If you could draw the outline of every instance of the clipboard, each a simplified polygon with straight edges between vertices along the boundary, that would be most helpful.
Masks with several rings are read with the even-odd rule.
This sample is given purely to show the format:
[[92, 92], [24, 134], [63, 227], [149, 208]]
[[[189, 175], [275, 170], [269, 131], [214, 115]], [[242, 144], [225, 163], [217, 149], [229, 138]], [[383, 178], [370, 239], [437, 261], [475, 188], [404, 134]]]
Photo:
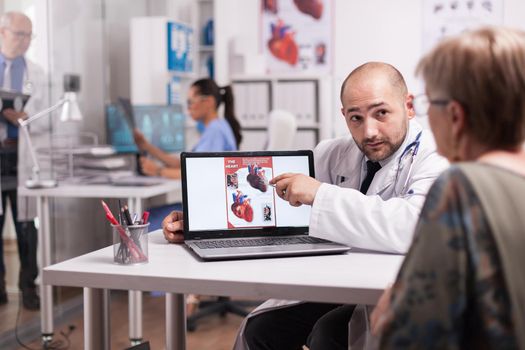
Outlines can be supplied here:
[[0, 89], [0, 112], [10, 108], [14, 110], [18, 112], [22, 112], [26, 104], [30, 97], [30, 95], [21, 93], [16, 91]]

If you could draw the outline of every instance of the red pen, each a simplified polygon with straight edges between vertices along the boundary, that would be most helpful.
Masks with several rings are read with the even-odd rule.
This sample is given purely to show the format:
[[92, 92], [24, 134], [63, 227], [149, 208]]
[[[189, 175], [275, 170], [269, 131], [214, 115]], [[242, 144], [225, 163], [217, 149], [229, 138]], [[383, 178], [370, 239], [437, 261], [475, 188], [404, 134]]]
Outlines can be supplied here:
[[142, 218], [142, 222], [143, 224], [147, 224], [150, 212], [149, 214], [149, 211], [144, 211]]
[[106, 215], [107, 219], [113, 224], [116, 225], [120, 224], [118, 222], [113, 215], [107, 204], [102, 200], [101, 201], [102, 205], [106, 213]]

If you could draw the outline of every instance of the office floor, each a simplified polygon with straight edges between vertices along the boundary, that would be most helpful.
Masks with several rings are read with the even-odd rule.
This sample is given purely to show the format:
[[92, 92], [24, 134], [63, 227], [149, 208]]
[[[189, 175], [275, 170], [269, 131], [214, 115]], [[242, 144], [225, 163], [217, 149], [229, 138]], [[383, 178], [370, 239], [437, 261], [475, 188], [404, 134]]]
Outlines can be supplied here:
[[[16, 240], [12, 239], [4, 240], [4, 255], [6, 270], [5, 282], [8, 293], [9, 303], [0, 307], [0, 319], [3, 320], [0, 324], [0, 334], [11, 329], [14, 329], [15, 320], [17, 315], [19, 298], [17, 283], [18, 283], [18, 278], [19, 264]], [[20, 322], [23, 323], [39, 314], [37, 312], [24, 310], [20, 315]]]
[[[232, 348], [235, 336], [242, 320], [239, 316], [229, 314], [223, 318], [216, 315], [210, 316], [199, 321], [196, 331], [187, 333], [187, 350], [204, 350], [208, 349], [219, 350]], [[8, 286], [9, 303], [0, 307], [0, 334], [14, 330], [18, 307], [19, 295], [16, 288], [18, 268], [18, 259], [16, 241], [8, 240], [4, 242], [6, 266], [8, 266], [8, 272], [6, 278]], [[152, 296], [148, 293], [144, 293], [143, 304], [143, 333], [144, 339], [150, 342], [151, 349], [163, 349], [165, 342], [165, 326], [164, 297]], [[119, 291], [111, 291], [111, 349], [124, 349], [130, 346], [128, 339], [127, 305], [127, 292]], [[70, 350], [83, 349], [83, 316], [80, 309], [78, 315], [63, 324], [55, 324], [55, 335], [54, 340], [61, 341], [64, 346], [67, 342], [60, 332], [67, 333], [69, 325], [74, 325], [75, 329], [69, 334]], [[55, 299], [63, 302], [80, 296], [82, 291], [80, 288], [61, 288], [57, 287]], [[39, 319], [39, 312], [21, 309], [19, 326]], [[41, 349], [41, 344], [39, 334], [33, 342], [26, 344], [30, 349]]]
[[[224, 350], [232, 348], [235, 336], [242, 319], [234, 315], [227, 315], [226, 317], [212, 316], [202, 320], [199, 324], [196, 331], [188, 333], [187, 340], [187, 350], [194, 350]], [[164, 297], [153, 297], [144, 292], [143, 305], [143, 332], [144, 340], [149, 340], [151, 349], [163, 349], [165, 342], [165, 326]], [[130, 346], [128, 339], [127, 306], [127, 293], [119, 291], [112, 291], [111, 304], [111, 349], [124, 349]], [[83, 317], [80, 313], [78, 317], [56, 328], [66, 333], [70, 324], [75, 326], [75, 330], [71, 332], [69, 338], [71, 350], [83, 349]], [[40, 341], [36, 341], [28, 345], [34, 349], [39, 347]], [[56, 335], [55, 340], [65, 341], [64, 337]]]

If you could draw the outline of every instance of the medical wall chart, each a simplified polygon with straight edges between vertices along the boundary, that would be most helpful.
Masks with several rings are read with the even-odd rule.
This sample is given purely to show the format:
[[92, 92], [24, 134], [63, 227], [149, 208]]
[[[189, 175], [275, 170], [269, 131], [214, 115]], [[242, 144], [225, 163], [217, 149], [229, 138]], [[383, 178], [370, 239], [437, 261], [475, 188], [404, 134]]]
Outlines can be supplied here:
[[423, 50], [426, 52], [436, 45], [439, 41], [445, 37], [458, 34], [468, 29], [473, 29], [485, 25], [501, 25], [503, 22], [503, 0], [425, 0], [423, 4]]
[[235, 157], [230, 158], [226, 157], [224, 160], [224, 168], [226, 192], [226, 202], [227, 222], [228, 228], [267, 227], [272, 227], [276, 225], [275, 216], [275, 189], [268, 184], [268, 180], [273, 177], [273, 170], [272, 157]]
[[266, 62], [267, 73], [303, 73], [312, 74], [329, 73], [331, 69], [333, 44], [332, 45], [333, 0], [261, 0], [261, 43]]

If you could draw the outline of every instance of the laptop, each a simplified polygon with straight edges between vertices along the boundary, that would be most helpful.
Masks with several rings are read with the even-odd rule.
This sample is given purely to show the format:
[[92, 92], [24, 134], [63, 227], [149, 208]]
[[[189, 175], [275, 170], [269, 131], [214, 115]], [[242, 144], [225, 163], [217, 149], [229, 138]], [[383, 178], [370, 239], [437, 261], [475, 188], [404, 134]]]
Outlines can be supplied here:
[[321, 255], [347, 252], [350, 247], [322, 239], [308, 236], [308, 229], [311, 207], [306, 205], [294, 207], [277, 196], [274, 188], [267, 182], [277, 175], [289, 172], [298, 173], [314, 176], [313, 153], [309, 151], [264, 151], [260, 152], [213, 152], [209, 153], [189, 152], [181, 153], [182, 184], [184, 213], [184, 236], [186, 245], [204, 260], [221, 260], [286, 256]]

